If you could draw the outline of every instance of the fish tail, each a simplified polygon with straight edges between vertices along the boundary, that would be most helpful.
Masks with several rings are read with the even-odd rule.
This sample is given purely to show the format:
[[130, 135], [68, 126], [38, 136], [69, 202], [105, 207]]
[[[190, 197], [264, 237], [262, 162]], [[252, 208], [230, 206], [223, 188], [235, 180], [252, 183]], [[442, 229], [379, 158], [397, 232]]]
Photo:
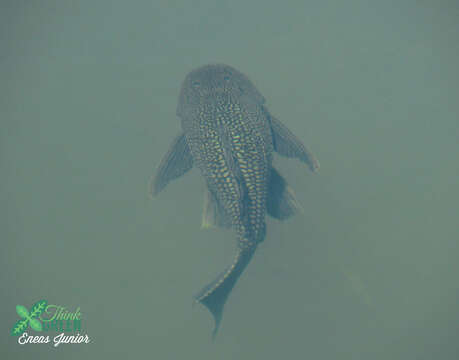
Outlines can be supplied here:
[[224, 305], [235, 284], [242, 273], [249, 263], [256, 249], [256, 245], [254, 246], [240, 249], [231, 265], [216, 277], [217, 278], [207, 285], [195, 296], [195, 300], [205, 306], [210, 311], [214, 318], [215, 322], [215, 326], [212, 335], [212, 339], [214, 340], [217, 334], [221, 322]]

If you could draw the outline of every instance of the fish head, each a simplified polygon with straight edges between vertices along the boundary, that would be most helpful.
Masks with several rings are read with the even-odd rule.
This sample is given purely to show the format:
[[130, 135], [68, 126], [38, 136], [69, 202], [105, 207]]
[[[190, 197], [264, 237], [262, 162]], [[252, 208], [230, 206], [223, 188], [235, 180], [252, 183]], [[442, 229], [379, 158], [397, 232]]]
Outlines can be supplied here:
[[190, 72], [186, 77], [182, 84], [177, 111], [178, 116], [183, 117], [187, 109], [191, 108], [195, 108], [209, 101], [212, 101], [221, 96], [234, 99], [243, 98], [247, 98], [259, 104], [263, 104], [265, 100], [247, 76], [230, 66], [222, 64], [210, 64], [198, 68]]

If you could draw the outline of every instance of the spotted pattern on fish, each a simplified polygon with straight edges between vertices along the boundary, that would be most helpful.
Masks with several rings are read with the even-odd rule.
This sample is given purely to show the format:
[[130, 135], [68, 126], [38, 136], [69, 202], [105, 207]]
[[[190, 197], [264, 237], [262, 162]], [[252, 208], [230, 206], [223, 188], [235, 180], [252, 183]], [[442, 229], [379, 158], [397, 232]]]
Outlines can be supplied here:
[[209, 103], [205, 103], [196, 110], [192, 117], [182, 122], [190, 149], [195, 163], [206, 180], [208, 188], [213, 192], [231, 219], [232, 224], [238, 236], [238, 244], [241, 249], [255, 245], [264, 239], [265, 231], [265, 218], [268, 176], [271, 165], [273, 148], [271, 131], [263, 116], [262, 108], [249, 104], [224, 94], [217, 94]]

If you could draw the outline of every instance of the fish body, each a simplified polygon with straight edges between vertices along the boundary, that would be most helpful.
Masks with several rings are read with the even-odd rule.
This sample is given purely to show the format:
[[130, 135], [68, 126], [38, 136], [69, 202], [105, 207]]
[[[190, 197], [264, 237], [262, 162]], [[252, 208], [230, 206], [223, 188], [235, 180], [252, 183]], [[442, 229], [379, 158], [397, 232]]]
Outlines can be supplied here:
[[264, 98], [249, 79], [242, 73], [227, 65], [217, 64], [204, 66], [189, 72], [182, 85], [176, 114], [181, 119], [182, 131], [176, 138], [161, 162], [152, 184], [152, 193], [157, 194], [172, 180], [181, 176], [194, 166], [199, 169], [206, 184], [206, 192], [203, 217], [203, 227], [214, 226], [233, 228], [237, 238], [237, 253], [232, 263], [213, 281], [206, 286], [194, 298], [207, 307], [215, 319], [214, 337], [219, 327], [225, 303], [236, 282], [250, 261], [258, 245], [266, 238], [266, 214], [281, 220], [292, 216], [300, 208], [292, 191], [283, 178], [272, 166], [273, 151], [288, 157], [295, 157], [308, 164], [312, 171], [317, 171], [319, 167], [317, 160], [291, 132], [267, 111]]

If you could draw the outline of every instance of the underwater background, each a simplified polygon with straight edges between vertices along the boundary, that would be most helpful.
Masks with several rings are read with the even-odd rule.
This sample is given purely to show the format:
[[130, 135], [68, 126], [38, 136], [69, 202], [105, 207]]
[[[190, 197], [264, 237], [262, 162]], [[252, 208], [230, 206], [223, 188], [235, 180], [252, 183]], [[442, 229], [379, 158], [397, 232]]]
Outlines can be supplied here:
[[[459, 358], [459, 115], [459, 4], [455, 1], [247, 1], [41, 1], [4, 0], [0, 5], [0, 318], [0, 358], [5, 359], [277, 359], [281, 358], [338, 359], [454, 360]], [[305, 211], [284, 223], [267, 219], [267, 236], [228, 300], [218, 337], [211, 343], [213, 319], [202, 305], [193, 305], [193, 295], [229, 264], [235, 252], [235, 233], [218, 229], [200, 230], [204, 185], [197, 170], [174, 182], [153, 200], [148, 197], [147, 184], [181, 124], [175, 114], [180, 83], [189, 71], [206, 63], [228, 63], [247, 75], [266, 98], [268, 108], [309, 147], [322, 164], [318, 174], [313, 174], [300, 162], [275, 156], [274, 164], [289, 181]], [[79, 307], [82, 315], [82, 333], [90, 336], [90, 344], [20, 344], [9, 332], [19, 318], [14, 308], [19, 304], [29, 308], [41, 298], [72, 311]]]

